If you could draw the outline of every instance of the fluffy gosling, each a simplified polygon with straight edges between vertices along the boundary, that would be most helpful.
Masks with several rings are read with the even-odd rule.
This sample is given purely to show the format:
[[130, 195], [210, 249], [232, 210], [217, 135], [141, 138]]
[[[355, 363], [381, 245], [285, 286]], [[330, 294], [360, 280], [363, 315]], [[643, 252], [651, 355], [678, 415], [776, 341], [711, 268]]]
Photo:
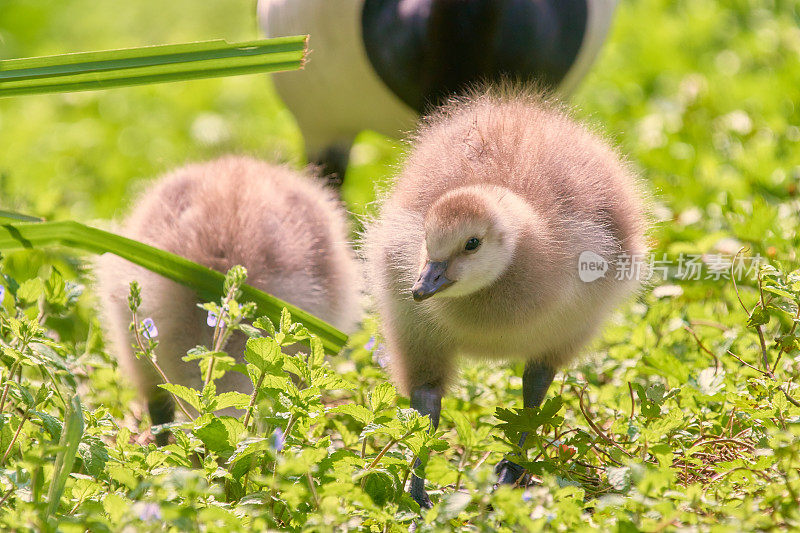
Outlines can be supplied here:
[[[412, 140], [412, 147], [393, 189], [365, 236], [365, 252], [394, 378], [410, 396], [412, 407], [438, 425], [442, 396], [454, 374], [454, 360], [461, 355], [501, 360], [524, 360], [523, 406], [539, 407], [558, 369], [570, 362], [595, 333], [613, 308], [638, 288], [636, 276], [615, 276], [616, 268], [645, 253], [646, 218], [642, 193], [629, 166], [607, 142], [569, 117], [564, 110], [534, 94], [500, 89], [454, 101], [429, 117]], [[579, 271], [579, 259], [585, 251], [593, 261], [608, 265], [605, 275], [593, 281]], [[506, 457], [496, 468], [501, 483], [515, 483], [525, 471]], [[431, 506], [422, 478], [412, 477], [411, 496], [423, 507]]]
[[[360, 317], [358, 266], [348, 242], [346, 218], [333, 193], [314, 180], [288, 168], [248, 158], [230, 156], [209, 162], [188, 165], [163, 176], [144, 191], [120, 229], [124, 235], [169, 251], [224, 273], [237, 263], [248, 270], [248, 283], [314, 314], [345, 331], [353, 329]], [[145, 362], [136, 359], [131, 346], [133, 339], [128, 327], [131, 319], [127, 301], [130, 281], [138, 280], [142, 288], [141, 316], [152, 318], [157, 328], [159, 364], [171, 381], [198, 388], [202, 383], [197, 363], [180, 360], [196, 344], [210, 345], [213, 329], [207, 325], [207, 312], [197, 307], [198, 299], [193, 290], [109, 254], [100, 259], [97, 270], [98, 291], [111, 345], [126, 375], [132, 378], [147, 403], [153, 425], [171, 422], [175, 415], [170, 396], [156, 386], [163, 381]], [[229, 372], [216, 384], [220, 389], [246, 391], [253, 389], [247, 377], [237, 372]], [[227, 346], [231, 356], [242, 357], [244, 337], [235, 334]], [[161, 433], [158, 440], [164, 442], [167, 434]]]

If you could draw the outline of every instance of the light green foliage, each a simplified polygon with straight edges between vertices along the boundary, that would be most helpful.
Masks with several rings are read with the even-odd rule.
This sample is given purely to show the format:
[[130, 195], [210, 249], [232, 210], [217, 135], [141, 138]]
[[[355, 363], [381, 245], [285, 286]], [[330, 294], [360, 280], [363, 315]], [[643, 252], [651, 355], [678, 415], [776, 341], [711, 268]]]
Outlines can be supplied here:
[[[416, 517], [419, 531], [664, 530], [744, 531], [800, 527], [800, 389], [799, 265], [800, 93], [800, 5], [795, 1], [622, 1], [609, 43], [574, 99], [580, 115], [602, 126], [637, 166], [653, 195], [655, 226], [652, 236], [655, 255], [705, 254], [700, 280], [658, 279], [614, 316], [584, 361], [558, 375], [542, 409], [521, 410], [521, 369], [469, 363], [444, 403], [441, 428], [435, 435], [388, 383], [374, 317], [369, 317], [341, 355], [330, 357], [289, 314], [248, 322], [247, 298], [236, 291], [244, 273], [232, 274], [218, 292], [224, 297], [203, 306], [223, 318], [215, 343], [187, 353], [210, 379], [200, 390], [165, 386], [185, 403], [188, 415], [164, 428], [174, 440], [162, 449], [151, 443], [148, 420], [134, 404], [134, 394], [104, 347], [82, 260], [69, 251], [33, 250], [8, 254], [1, 263], [5, 295], [0, 316], [0, 529], [120, 530], [308, 530], [406, 531]], [[1, 207], [62, 219], [108, 218], [127, 203], [138, 179], [189, 161], [236, 150], [301, 162], [301, 140], [288, 112], [279, 105], [264, 75], [77, 94], [22, 97], [0, 101]], [[215, 38], [256, 39], [250, 2], [20, 2], [5, 1], [0, 29], [5, 57]], [[396, 143], [366, 132], [359, 139], [344, 191], [355, 212], [369, 211], [373, 176], [386, 177], [400, 154]], [[493, 466], [510, 451], [523, 452], [534, 482], [529, 488], [493, 488]], [[740, 257], [761, 256], [766, 264], [733, 281], [712, 275], [708, 267], [717, 253], [731, 256], [744, 246]], [[404, 491], [415, 454], [424, 459], [433, 509], [421, 515]], [[253, 394], [217, 391], [222, 372], [245, 372], [256, 386]], [[245, 354], [224, 353], [223, 336], [236, 329], [249, 337]], [[522, 451], [516, 445], [522, 431], [531, 431]]]

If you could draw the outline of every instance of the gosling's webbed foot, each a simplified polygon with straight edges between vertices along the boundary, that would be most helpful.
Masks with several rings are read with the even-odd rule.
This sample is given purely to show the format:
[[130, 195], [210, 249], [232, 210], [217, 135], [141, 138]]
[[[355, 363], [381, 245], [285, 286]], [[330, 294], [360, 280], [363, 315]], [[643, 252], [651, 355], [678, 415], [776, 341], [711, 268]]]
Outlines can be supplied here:
[[526, 486], [529, 482], [530, 476], [523, 467], [505, 458], [495, 466], [495, 472], [498, 476], [498, 484]]
[[424, 479], [412, 475], [411, 486], [409, 492], [410, 496], [420, 505], [420, 509], [424, 510], [434, 507], [427, 493], [424, 488]]

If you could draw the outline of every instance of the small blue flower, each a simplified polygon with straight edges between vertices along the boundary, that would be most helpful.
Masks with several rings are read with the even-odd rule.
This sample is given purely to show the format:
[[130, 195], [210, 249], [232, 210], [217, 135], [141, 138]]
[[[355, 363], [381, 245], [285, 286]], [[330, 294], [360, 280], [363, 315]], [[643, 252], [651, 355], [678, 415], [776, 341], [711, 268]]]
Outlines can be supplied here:
[[279, 427], [277, 427], [272, 434], [270, 441], [270, 445], [274, 450], [279, 451], [283, 449], [285, 442], [285, 436], [283, 430]]
[[144, 331], [144, 335], [149, 339], [155, 339], [158, 335], [158, 330], [155, 325], [153, 319], [148, 317], [143, 320], [142, 324]]
[[4, 300], [5, 294], [5, 287], [2, 285], [0, 285], [0, 303], [1, 305]]
[[382, 368], [386, 369], [388, 366], [388, 354], [387, 356], [385, 345], [381, 343], [377, 345], [373, 351], [372, 355], [373, 361], [379, 365]]
[[156, 521], [161, 520], [161, 512], [160, 507], [157, 503], [151, 502], [146, 503], [140, 508], [139, 515], [140, 520], [145, 521]]
[[526, 502], [530, 502], [532, 500], [532, 496], [531, 491], [526, 490], [522, 495], [522, 500]]
[[216, 327], [218, 321], [218, 317], [217, 316], [214, 312], [209, 310], [208, 312], [207, 321], [207, 325], [210, 327]]
[[376, 341], [375, 337], [371, 336], [370, 338], [364, 346], [365, 350], [370, 351], [375, 347]]

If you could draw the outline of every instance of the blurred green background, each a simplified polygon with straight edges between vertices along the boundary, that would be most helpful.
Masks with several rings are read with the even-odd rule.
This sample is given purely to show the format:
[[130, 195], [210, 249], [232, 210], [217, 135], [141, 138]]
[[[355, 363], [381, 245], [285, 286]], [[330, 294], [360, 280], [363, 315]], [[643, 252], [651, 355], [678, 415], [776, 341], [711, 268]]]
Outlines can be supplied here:
[[[800, 5], [797, 1], [739, 0], [729, 2], [645, 0], [620, 3], [610, 39], [573, 100], [580, 114], [606, 131], [638, 165], [655, 196], [655, 219], [671, 223], [658, 225], [654, 234], [658, 250], [669, 251], [710, 251], [720, 239], [731, 238], [750, 244], [754, 252], [794, 262], [799, 242], [797, 188], [800, 173]], [[143, 181], [188, 161], [211, 158], [227, 151], [304, 164], [303, 141], [292, 117], [276, 97], [267, 74], [82, 93], [7, 98], [0, 101], [0, 206], [55, 219], [69, 218], [97, 223], [121, 215]], [[219, 38], [243, 40], [259, 37], [253, 0], [126, 2], [75, 0], [67, 2], [2, 0], [0, 7], [0, 57], [5, 58]], [[365, 131], [356, 144], [343, 195], [354, 212], [362, 213], [373, 196], [373, 183], [386, 179], [400, 154], [402, 143]]]
[[[656, 254], [735, 253], [742, 245], [788, 270], [797, 269], [800, 241], [800, 0], [625, 0], [620, 3], [608, 43], [572, 101], [579, 115], [603, 130], [637, 166], [652, 193], [655, 224], [652, 236]], [[121, 215], [145, 182], [188, 161], [209, 159], [228, 151], [304, 165], [303, 141], [292, 117], [276, 97], [266, 74], [82, 93], [0, 98], [0, 206], [54, 219], [74, 219], [103, 226]], [[620, 309], [593, 348], [593, 357], [570, 374], [587, 380], [597, 421], [620, 437], [644, 419], [626, 415], [630, 382], [685, 389], [663, 412], [678, 422], [672, 432], [656, 435], [669, 457], [684, 444], [684, 459], [691, 460], [691, 441], [746, 403], [750, 428], [772, 427], [754, 432], [796, 443], [795, 436], [781, 436], [768, 420], [784, 409], [762, 392], [775, 384], [752, 381], [753, 373], [725, 354], [730, 349], [756, 365], [761, 355], [757, 337], [739, 306], [739, 296], [750, 309], [759, 296], [752, 281], [742, 282], [740, 295], [726, 278], [680, 281], [678, 290], [651, 291]], [[258, 38], [254, 0], [175, 1], [0, 0], [0, 58], [223, 38], [233, 41]], [[630, 520], [662, 520], [651, 512], [664, 503], [663, 518], [683, 513], [680, 523], [663, 521], [657, 530], [681, 526], [723, 529], [734, 508], [739, 521], [728, 529], [738, 531], [769, 523], [779, 503], [796, 512], [796, 500], [785, 498], [780, 477], [761, 500], [763, 486], [714, 474], [715, 490], [693, 485], [691, 501], [678, 490], [676, 468], [651, 495], [624, 500]], [[88, 378], [96, 385], [86, 397], [88, 405], [109, 406], [116, 417], [128, 413], [134, 393], [130, 388], [110, 386], [122, 382], [119, 370], [96, 355], [102, 345], [91, 298], [85, 298], [76, 316], [52, 317], [47, 324], [64, 341], [78, 347], [75, 369], [94, 366]], [[492, 431], [494, 406], [513, 406], [519, 399], [521, 365], [511, 368], [475, 363], [468, 365], [443, 411], [465, 413], [485, 437]], [[343, 193], [353, 213], [368, 212], [375, 184], [387, 179], [400, 157], [403, 143], [365, 131], [357, 140]], [[53, 260], [67, 277], [74, 278], [88, 262], [71, 251], [51, 249], [7, 256], [2, 270], [21, 282], [36, 275], [40, 266]], [[373, 320], [351, 340], [352, 354], [336, 362], [360, 386], [359, 399], [386, 377], [373, 362], [368, 340], [376, 328]], [[428, 464], [429, 479], [440, 486], [454, 482], [454, 445], [449, 455], [438, 455]], [[583, 426], [576, 394], [566, 393], [568, 425]], [[787, 388], [796, 374], [797, 361], [786, 356], [777, 372]], [[744, 465], [778, 465], [785, 472], [791, 469], [752, 449]], [[719, 355], [727, 370], [718, 377], [700, 339]], [[757, 447], [772, 447], [796, 458], [796, 447], [764, 440]], [[694, 377], [714, 375], [714, 387], [698, 386]], [[684, 328], [703, 325], [697, 342]], [[590, 512], [602, 515], [604, 507], [589, 499]], [[774, 320], [767, 334], [771, 351], [774, 332]], [[714, 460], [721, 472], [732, 467]], [[553, 505], [572, 505], [566, 497]]]

